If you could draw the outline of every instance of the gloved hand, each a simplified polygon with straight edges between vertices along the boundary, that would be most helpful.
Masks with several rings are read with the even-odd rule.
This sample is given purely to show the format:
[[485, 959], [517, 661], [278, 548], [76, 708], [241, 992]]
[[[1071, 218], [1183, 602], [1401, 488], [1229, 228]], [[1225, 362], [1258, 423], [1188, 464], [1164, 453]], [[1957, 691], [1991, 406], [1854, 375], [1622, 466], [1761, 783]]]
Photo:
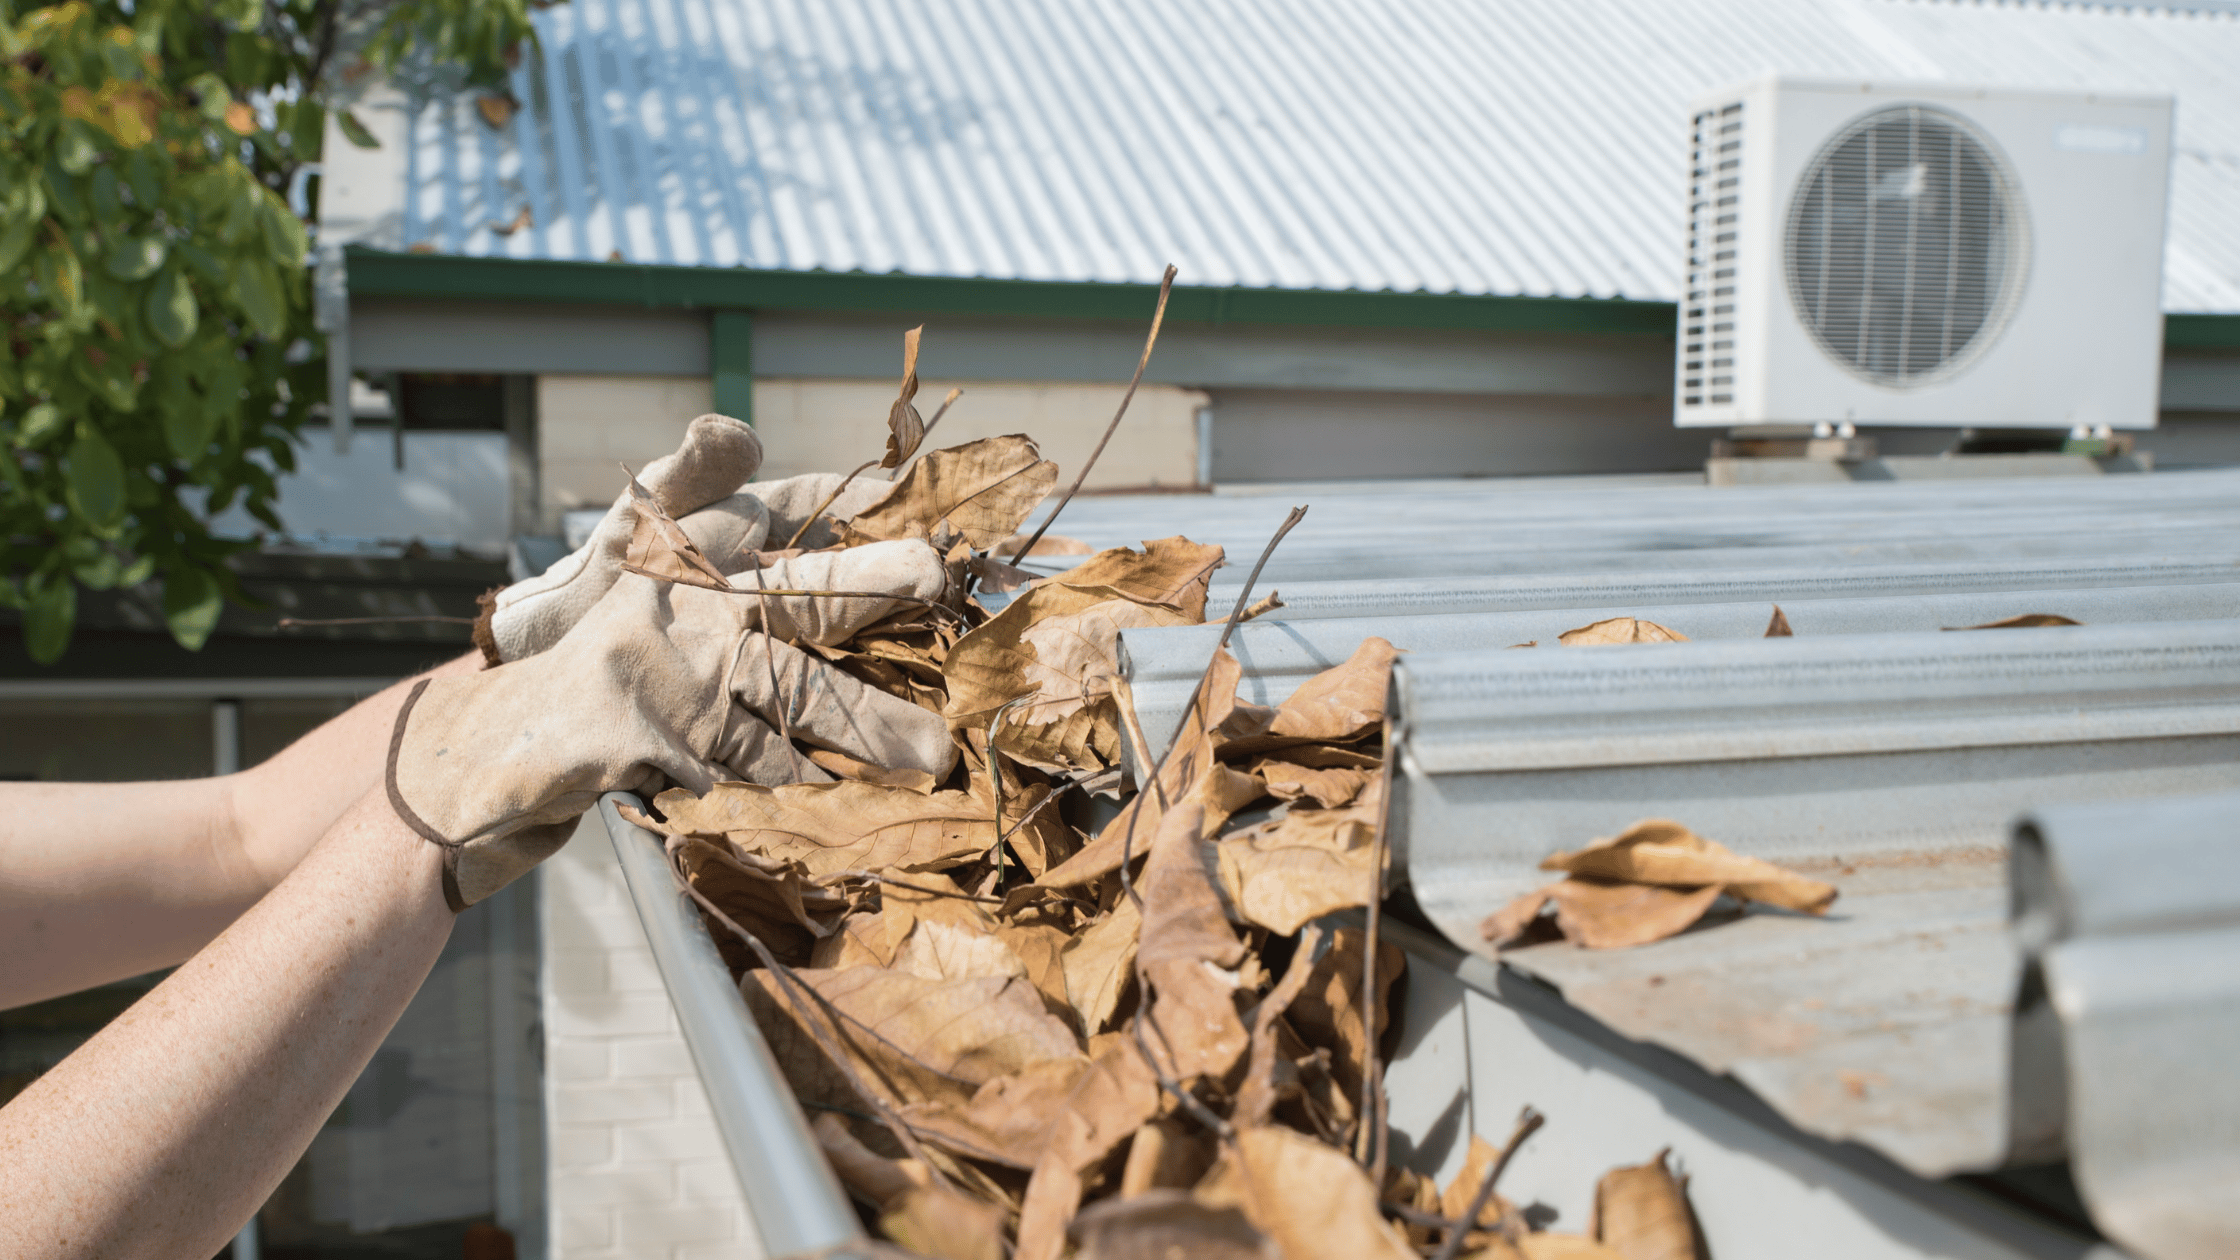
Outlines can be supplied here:
[[[712, 562], [728, 570], [743, 552], [783, 546], [842, 480], [839, 474], [821, 472], [744, 487], [761, 463], [762, 449], [751, 428], [729, 417], [705, 415], [693, 420], [678, 451], [646, 466], [638, 480]], [[475, 637], [489, 664], [515, 661], [549, 649], [579, 621], [620, 577], [637, 518], [626, 489], [584, 545], [543, 572], [496, 592]], [[884, 496], [891, 483], [858, 477], [819, 515], [849, 517]], [[810, 548], [830, 546], [838, 540], [830, 525], [819, 523], [806, 530], [797, 545]]]
[[[388, 796], [400, 819], [446, 850], [445, 896], [456, 911], [479, 901], [549, 856], [603, 792], [619, 790], [650, 794], [666, 780], [700, 793], [723, 779], [774, 785], [831, 778], [779, 733], [871, 764], [947, 776], [957, 757], [942, 715], [876, 690], [781, 640], [794, 638], [833, 645], [908, 603], [887, 596], [940, 600], [948, 579], [939, 555], [923, 541], [905, 540], [799, 557], [762, 571], [765, 588], [881, 592], [845, 598], [737, 595], [625, 574], [551, 649], [473, 674], [424, 680], [406, 699], [393, 733], [387, 773]], [[757, 589], [753, 575], [735, 575], [738, 590]]]

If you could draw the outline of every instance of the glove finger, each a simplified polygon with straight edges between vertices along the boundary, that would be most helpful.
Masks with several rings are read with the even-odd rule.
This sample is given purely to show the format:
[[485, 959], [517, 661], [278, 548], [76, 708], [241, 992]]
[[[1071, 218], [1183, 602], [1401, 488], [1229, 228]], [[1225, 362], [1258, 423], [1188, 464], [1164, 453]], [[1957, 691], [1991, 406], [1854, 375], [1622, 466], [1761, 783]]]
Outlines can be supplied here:
[[760, 549], [766, 540], [769, 530], [767, 513], [762, 503], [752, 494], [738, 493], [718, 500], [678, 519], [679, 526], [707, 558], [721, 569], [737, 565], [743, 553]]
[[732, 720], [713, 755], [726, 772], [726, 777], [771, 787], [800, 782], [814, 783], [831, 781], [834, 777], [780, 737], [762, 718], [741, 706], [733, 704]]
[[922, 707], [877, 690], [835, 667], [763, 634], [748, 634], [742, 642], [732, 665], [731, 689], [745, 709], [773, 729], [789, 730], [794, 738], [882, 768], [921, 770], [943, 779], [954, 766], [957, 754], [943, 717]]
[[[835, 473], [811, 473], [754, 485], [753, 491], [769, 508], [773, 541], [781, 544], [792, 538], [813, 511], [821, 517], [844, 519], [854, 516], [892, 491], [892, 483], [859, 476], [842, 487], [843, 475]], [[809, 548], [829, 547], [840, 540], [829, 524], [817, 523], [805, 530], [796, 545]], [[836, 489], [840, 491], [838, 498], [827, 504]]]
[[676, 453], [652, 461], [637, 478], [672, 517], [680, 517], [738, 492], [760, 467], [763, 448], [751, 427], [736, 419], [708, 413], [692, 420]]
[[[938, 600], [946, 591], [947, 573], [938, 553], [923, 540], [898, 540], [871, 544], [842, 551], [813, 553], [781, 561], [761, 571], [758, 579], [765, 589], [788, 590], [880, 592], [926, 601]], [[774, 596], [750, 602], [767, 607], [756, 611], [750, 624], [762, 625], [766, 632], [789, 642], [805, 641], [828, 646], [845, 641], [859, 630], [908, 605], [897, 599], [866, 596]], [[750, 591], [757, 589], [757, 575], [751, 571], [729, 576], [733, 587]]]

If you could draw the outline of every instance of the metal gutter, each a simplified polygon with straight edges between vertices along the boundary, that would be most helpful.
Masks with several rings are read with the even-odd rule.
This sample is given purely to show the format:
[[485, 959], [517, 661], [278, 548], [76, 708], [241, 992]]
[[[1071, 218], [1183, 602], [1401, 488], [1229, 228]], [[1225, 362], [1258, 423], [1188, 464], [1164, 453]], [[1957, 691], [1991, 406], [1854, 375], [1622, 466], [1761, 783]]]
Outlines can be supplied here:
[[1925, 1177], [2001, 1166], [2007, 1154], [2007, 1018], [2021, 969], [2002, 917], [2005, 839], [2011, 817], [2048, 799], [2128, 799], [2240, 787], [2240, 625], [2224, 621], [2042, 629], [1998, 634], [1903, 634], [1645, 645], [1607, 651], [1431, 653], [1400, 658], [1392, 684], [1396, 739], [1395, 848], [1427, 916], [1458, 946], [1484, 951], [1477, 924], [1514, 896], [1549, 881], [1538, 860], [1648, 817], [1672, 817], [1736, 850], [1798, 867], [1845, 890], [1830, 920], [1764, 913], [1634, 950], [1595, 954], [1558, 944], [1511, 952], [1503, 960], [1562, 988], [1568, 1000], [1625, 1034], [1657, 1041], [1743, 1081], [1807, 1132], [1864, 1142]]
[[[942, 276], [763, 270], [743, 268], [491, 258], [396, 253], [353, 247], [347, 252], [349, 292], [354, 296], [485, 299], [619, 304], [653, 307], [909, 312], [915, 314], [1141, 321], [1156, 302], [1157, 285], [1003, 280]], [[1171, 323], [1310, 325], [1490, 331], [1566, 332], [1673, 336], [1676, 309], [1672, 303], [1618, 299], [1497, 297], [1457, 294], [1195, 287], [1177, 286], [1166, 316]]]
[[[2240, 583], [1979, 592], [1966, 590], [1880, 598], [1810, 598], [1814, 587], [1801, 581], [1794, 587], [1767, 586], [1768, 597], [1744, 603], [1625, 603], [1459, 614], [1291, 620], [1288, 606], [1278, 619], [1240, 625], [1229, 644], [1243, 669], [1238, 696], [1257, 704], [1279, 704], [1310, 676], [1344, 661], [1365, 638], [1379, 635], [1406, 651], [1435, 653], [1529, 644], [1552, 650], [1563, 632], [1609, 618], [1635, 616], [1667, 626], [1695, 641], [1762, 639], [1774, 604], [1771, 592], [1788, 589], [1778, 600], [1796, 637], [1937, 631], [1992, 622], [2023, 613], [2051, 613], [2089, 625], [2210, 620], [2240, 617]], [[1208, 625], [1124, 630], [1119, 639], [1120, 664], [1131, 684], [1153, 756], [1164, 754], [1166, 737], [1176, 728], [1224, 627]]]
[[2080, 1190], [2105, 1231], [2157, 1260], [2206, 1260], [2240, 1253], [2240, 1084], [2231, 1055], [2240, 1042], [2240, 846], [2232, 841], [2240, 794], [2157, 801], [2055, 806], [2036, 810], [2015, 825], [2012, 900], [2015, 929], [2029, 960], [2014, 1028], [2017, 1135], [2042, 1150], [2065, 1149]]
[[617, 804], [643, 805], [629, 793], [608, 793], [598, 806], [715, 1118], [765, 1254], [771, 1257], [847, 1255], [843, 1249], [866, 1241], [864, 1231], [694, 906], [676, 888], [661, 838], [620, 818]]

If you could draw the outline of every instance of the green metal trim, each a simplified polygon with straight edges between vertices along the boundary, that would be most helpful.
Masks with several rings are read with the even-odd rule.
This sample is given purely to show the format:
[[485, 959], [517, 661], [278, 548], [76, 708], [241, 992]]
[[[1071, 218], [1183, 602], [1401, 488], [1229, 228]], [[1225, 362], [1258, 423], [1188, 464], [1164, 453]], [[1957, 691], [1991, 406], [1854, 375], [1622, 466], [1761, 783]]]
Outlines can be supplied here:
[[2240, 315], [2220, 314], [2170, 314], [2165, 316], [2165, 345], [2169, 347], [2196, 348], [2240, 348]]
[[[364, 296], [570, 302], [731, 310], [885, 311], [948, 315], [1141, 321], [1155, 304], [1156, 285], [1076, 283], [479, 258], [388, 253], [352, 247], [347, 271], [351, 293]], [[1673, 335], [1676, 309], [1666, 302], [1197, 287], [1178, 286], [1171, 297], [1167, 319], [1180, 323], [1243, 323], [1464, 330]]]
[[752, 386], [753, 380], [751, 349], [753, 312], [740, 309], [716, 309], [710, 316], [710, 359], [714, 411], [753, 424]]

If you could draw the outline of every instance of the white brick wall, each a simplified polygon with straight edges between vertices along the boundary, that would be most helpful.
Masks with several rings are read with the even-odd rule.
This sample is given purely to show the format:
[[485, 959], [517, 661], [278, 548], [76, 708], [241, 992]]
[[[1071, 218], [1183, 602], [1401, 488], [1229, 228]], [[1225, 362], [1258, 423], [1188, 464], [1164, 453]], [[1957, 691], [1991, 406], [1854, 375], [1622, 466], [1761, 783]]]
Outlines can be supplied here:
[[542, 873], [544, 1008], [551, 1260], [754, 1260], [761, 1250], [608, 839], [595, 811]]

